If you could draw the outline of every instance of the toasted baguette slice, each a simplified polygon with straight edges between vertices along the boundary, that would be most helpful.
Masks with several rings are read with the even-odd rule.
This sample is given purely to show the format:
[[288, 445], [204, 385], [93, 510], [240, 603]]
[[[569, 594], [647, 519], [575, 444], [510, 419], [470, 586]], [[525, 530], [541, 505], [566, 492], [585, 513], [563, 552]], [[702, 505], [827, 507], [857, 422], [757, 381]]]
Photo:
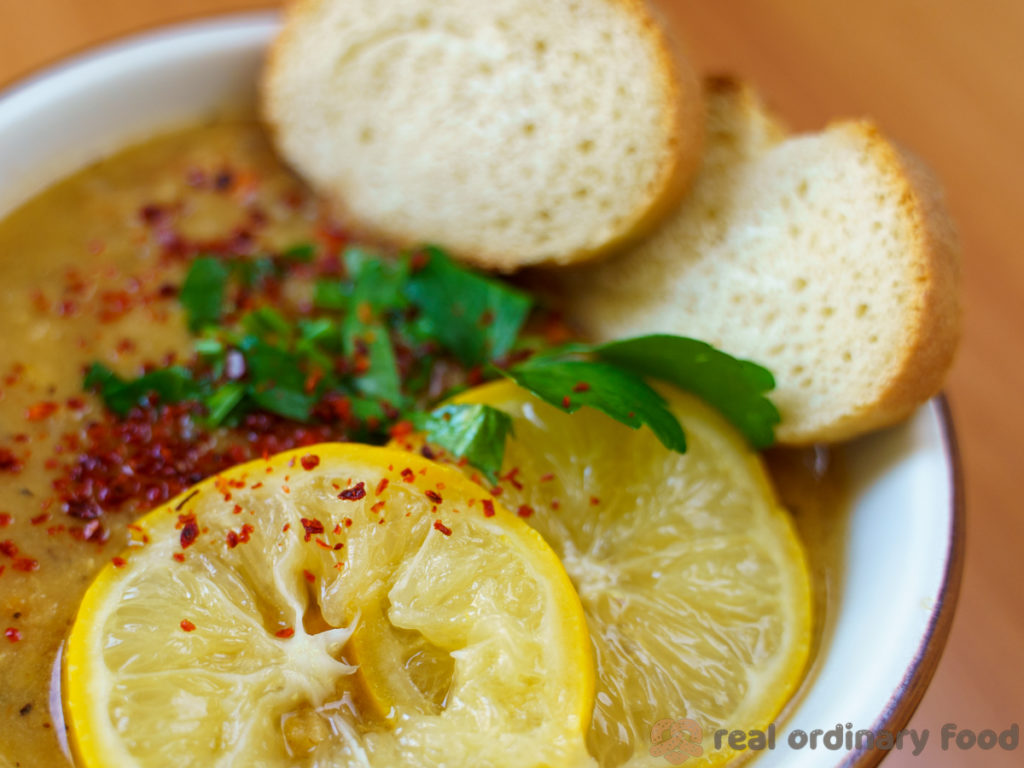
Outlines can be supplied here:
[[699, 163], [704, 118], [699, 81], [639, 0], [295, 0], [286, 14], [285, 26], [272, 51], [263, 84], [263, 109], [281, 154], [334, 204], [356, 230], [404, 245], [439, 244], [464, 260], [506, 272], [537, 263], [570, 263], [593, 257], [646, 233], [678, 203]]
[[570, 317], [598, 341], [653, 332], [669, 332], [703, 339], [728, 352], [759, 362], [773, 371], [778, 385], [773, 397], [783, 417], [776, 434], [780, 442], [792, 444], [842, 440], [899, 421], [939, 390], [952, 360], [959, 333], [959, 257], [956, 239], [937, 184], [922, 164], [887, 140], [871, 122], [838, 122], [820, 133], [782, 139], [782, 129], [761, 106], [749, 87], [717, 80], [708, 87], [708, 141], [704, 163], [689, 197], [651, 238], [629, 252], [592, 268], [572, 270], [560, 278]]

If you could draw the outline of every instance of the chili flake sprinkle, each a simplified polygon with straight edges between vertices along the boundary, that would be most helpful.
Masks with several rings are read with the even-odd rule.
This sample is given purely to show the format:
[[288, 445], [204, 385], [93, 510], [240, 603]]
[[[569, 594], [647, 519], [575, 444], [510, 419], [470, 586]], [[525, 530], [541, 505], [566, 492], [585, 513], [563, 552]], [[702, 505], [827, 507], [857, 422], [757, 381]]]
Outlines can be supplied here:
[[305, 531], [304, 541], [308, 542], [311, 540], [312, 536], [324, 533], [324, 526], [322, 522], [316, 519], [301, 518], [300, 521]]
[[180, 527], [181, 532], [180, 537], [180, 544], [182, 549], [186, 549], [194, 543], [200, 532], [195, 516], [191, 515], [183, 515], [179, 516], [179, 523], [177, 527]]
[[388, 478], [382, 478], [376, 487], [375, 491], [375, 495], [379, 496], [382, 494], [389, 484]]
[[0, 471], [16, 473], [20, 471], [23, 467], [22, 462], [8, 449], [4, 448], [0, 448]]
[[495, 510], [493, 501], [489, 499], [485, 499], [482, 501], [482, 505], [485, 517], [493, 517], [495, 514]]
[[443, 502], [443, 498], [440, 494], [432, 490], [428, 490], [424, 492], [426, 496], [433, 504], [440, 504]]
[[21, 632], [16, 628], [12, 627], [8, 627], [4, 632], [4, 636], [12, 643], [20, 641], [22, 638]]
[[441, 533], [446, 536], [451, 536], [453, 530], [447, 526], [440, 520], [436, 520], [433, 524], [433, 528]]
[[340, 499], [348, 501], [355, 501], [363, 499], [366, 496], [365, 483], [361, 481], [352, 487], [342, 490], [338, 497]]
[[320, 463], [320, 457], [314, 454], [307, 454], [302, 456], [300, 461], [302, 466], [305, 470], [310, 471], [317, 467]]
[[275, 632], [275, 636], [281, 639], [289, 639], [293, 637], [295, 633], [294, 629], [290, 627], [287, 627], [282, 629]]
[[182, 630], [186, 632], [191, 632], [196, 629], [196, 625], [187, 619], [182, 619], [179, 625]]
[[518, 507], [517, 512], [518, 517], [527, 518], [534, 514], [534, 509], [529, 505], [523, 504]]

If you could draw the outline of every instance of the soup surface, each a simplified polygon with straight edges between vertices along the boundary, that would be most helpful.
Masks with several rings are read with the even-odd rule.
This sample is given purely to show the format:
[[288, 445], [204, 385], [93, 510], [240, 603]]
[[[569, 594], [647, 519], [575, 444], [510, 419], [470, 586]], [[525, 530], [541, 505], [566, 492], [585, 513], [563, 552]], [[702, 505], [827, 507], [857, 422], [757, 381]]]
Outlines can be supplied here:
[[[56, 766], [67, 762], [59, 697], [59, 653], [80, 599], [98, 569], [126, 545], [127, 525], [138, 515], [205, 476], [251, 456], [318, 440], [347, 438], [340, 426], [314, 430], [273, 421], [249, 421], [236, 428], [197, 435], [188, 431], [185, 414], [171, 410], [162, 419], [114, 419], [83, 386], [83, 372], [98, 360], [125, 376], [137, 375], [144, 366], [188, 360], [193, 348], [177, 297], [189, 260], [201, 252], [243, 256], [282, 252], [298, 243], [314, 243], [327, 254], [336, 253], [347, 243], [304, 186], [275, 158], [259, 125], [248, 121], [220, 121], [161, 137], [97, 163], [31, 200], [0, 223], [0, 513], [0, 755], [0, 765]], [[829, 608], [837, 598], [843, 509], [842, 478], [833, 454], [820, 450], [769, 452], [769, 466], [808, 546], [815, 583], [817, 640], [827, 639]], [[280, 300], [301, 303], [305, 298], [301, 276]]]

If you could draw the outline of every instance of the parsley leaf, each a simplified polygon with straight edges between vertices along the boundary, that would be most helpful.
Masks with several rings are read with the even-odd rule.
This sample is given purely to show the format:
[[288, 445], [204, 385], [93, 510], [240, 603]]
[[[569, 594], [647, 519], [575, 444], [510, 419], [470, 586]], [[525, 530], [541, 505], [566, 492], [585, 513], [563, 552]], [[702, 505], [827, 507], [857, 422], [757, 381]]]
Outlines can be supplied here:
[[383, 259], [371, 252], [356, 248], [349, 248], [344, 255], [344, 262], [350, 278], [354, 281], [353, 302], [367, 302], [375, 312], [382, 312], [404, 308], [407, 303], [402, 290], [409, 276], [409, 265], [406, 259], [393, 260]]
[[162, 403], [175, 403], [198, 398], [202, 395], [202, 388], [193, 378], [191, 372], [179, 365], [151, 372], [135, 379], [125, 380], [101, 363], [93, 363], [88, 370], [83, 381], [84, 388], [97, 391], [108, 409], [120, 416], [124, 416], [134, 407], [141, 404], [151, 395], [155, 395]]
[[284, 259], [296, 262], [307, 263], [312, 262], [316, 254], [316, 246], [311, 243], [301, 243], [292, 246], [283, 251], [281, 255]]
[[499, 358], [511, 349], [530, 310], [533, 301], [528, 295], [497, 280], [474, 273], [455, 264], [439, 248], [427, 247], [427, 264], [411, 274], [405, 287], [405, 294], [431, 325], [432, 333], [441, 344], [453, 353], [466, 365], [475, 365]]
[[768, 370], [751, 362], [735, 358], [701, 341], [670, 335], [650, 335], [608, 343], [594, 348], [594, 354], [601, 360], [640, 375], [664, 380], [698, 396], [714, 407], [745, 435], [755, 448], [762, 449], [774, 444], [774, 426], [781, 420], [777, 407], [763, 394], [775, 387], [774, 378]]
[[193, 261], [181, 289], [179, 300], [186, 312], [189, 330], [194, 333], [206, 326], [216, 324], [221, 320], [225, 290], [230, 270], [219, 260], [208, 257], [202, 257]]
[[350, 293], [346, 284], [338, 280], [320, 279], [315, 283], [313, 301], [315, 308], [326, 310], [344, 311], [350, 303]]
[[476, 404], [454, 404], [440, 407], [427, 414], [422, 414], [414, 419], [416, 427], [425, 433], [427, 440], [447, 450], [457, 457], [465, 457], [468, 462], [481, 471], [492, 484], [496, 484], [503, 460], [507, 435], [512, 432], [512, 419], [507, 413], [486, 405]]
[[584, 405], [598, 409], [618, 421], [635, 429], [646, 424], [667, 448], [683, 453], [686, 449], [685, 435], [678, 421], [668, 408], [666, 401], [639, 376], [630, 371], [605, 362], [582, 360], [561, 360], [545, 357], [533, 359], [504, 371], [505, 375], [547, 402], [569, 413], [573, 413]]
[[251, 389], [252, 400], [263, 409], [297, 421], [308, 421], [316, 398], [305, 390], [306, 378], [297, 355], [253, 337], [247, 337], [243, 346]]
[[394, 307], [394, 302], [400, 299], [400, 287], [404, 279], [400, 268], [351, 248], [346, 254], [346, 264], [355, 282], [352, 294], [352, 302], [342, 328], [342, 350], [347, 357], [356, 361], [357, 368], [354, 383], [358, 392], [368, 397], [383, 400], [397, 407], [403, 402], [402, 384], [388, 328], [377, 316], [381, 312]]
[[213, 428], [225, 422], [238, 405], [245, 399], [248, 389], [245, 385], [239, 382], [229, 382], [217, 388], [204, 402], [208, 412], [206, 423]]

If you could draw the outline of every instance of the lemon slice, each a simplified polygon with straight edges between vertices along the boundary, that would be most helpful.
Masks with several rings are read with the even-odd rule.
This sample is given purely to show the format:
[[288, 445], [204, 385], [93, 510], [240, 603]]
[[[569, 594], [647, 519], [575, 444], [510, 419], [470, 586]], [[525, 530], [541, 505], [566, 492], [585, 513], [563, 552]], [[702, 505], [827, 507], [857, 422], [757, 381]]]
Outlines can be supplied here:
[[[132, 546], [103, 570], [86, 594], [67, 644], [66, 702], [80, 764], [88, 768], [134, 766], [568, 766], [592, 764], [583, 743], [593, 701], [593, 660], [580, 603], [556, 556], [537, 533], [454, 469], [391, 449], [329, 443], [239, 466], [204, 482], [143, 518], [132, 530]], [[415, 651], [396, 676], [388, 650], [398, 641]]]
[[588, 407], [569, 416], [509, 382], [498, 382], [466, 392], [455, 401], [491, 405], [513, 416], [514, 434], [508, 440], [499, 497], [509, 509], [519, 510], [558, 553], [581, 598], [594, 645], [598, 673], [596, 702], [587, 745], [602, 766], [666, 766], [666, 756], [691, 767], [721, 765], [734, 755], [728, 748], [714, 749], [713, 731], [762, 729], [776, 717], [802, 679], [810, 649], [811, 601], [807, 561], [788, 514], [779, 506], [762, 462], [730, 425], [697, 398], [668, 388], [660, 388], [687, 433], [688, 451], [683, 455], [667, 451], [647, 429], [633, 430]]

